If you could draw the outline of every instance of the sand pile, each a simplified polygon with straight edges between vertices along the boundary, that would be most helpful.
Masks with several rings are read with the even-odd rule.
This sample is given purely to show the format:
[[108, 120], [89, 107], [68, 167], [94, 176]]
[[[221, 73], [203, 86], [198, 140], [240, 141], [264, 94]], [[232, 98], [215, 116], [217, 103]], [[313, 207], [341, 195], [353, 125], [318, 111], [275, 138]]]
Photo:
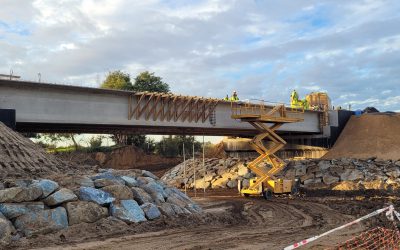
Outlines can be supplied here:
[[396, 160], [400, 159], [400, 114], [375, 113], [373, 114], [366, 114], [359, 116], [352, 116], [333, 147], [323, 158], [328, 159], [343, 158], [341, 157], [364, 159], [375, 157], [386, 160]]
[[65, 163], [54, 156], [50, 154], [27, 138], [15, 132], [0, 122], [0, 174], [1, 178], [14, 177], [25, 177], [40, 176], [70, 171], [76, 169], [74, 166], [69, 166]]

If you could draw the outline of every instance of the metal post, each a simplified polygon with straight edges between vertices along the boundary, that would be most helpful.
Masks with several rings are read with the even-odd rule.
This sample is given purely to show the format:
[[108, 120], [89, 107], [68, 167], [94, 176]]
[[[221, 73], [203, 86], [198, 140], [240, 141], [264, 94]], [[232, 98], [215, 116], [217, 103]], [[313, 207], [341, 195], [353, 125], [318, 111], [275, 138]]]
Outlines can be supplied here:
[[193, 144], [193, 153], [192, 151], [193, 155], [193, 173], [194, 171], [193, 178], [193, 184], [194, 192], [194, 196], [197, 197], [196, 182], [196, 171], [195, 166], [196, 168], [195, 163], [195, 153], [194, 142]]
[[183, 154], [184, 170], [184, 186], [185, 194], [187, 194], [187, 185], [186, 170], [186, 165], [185, 150], [185, 145], [183, 142]]
[[203, 166], [203, 173], [204, 171], [203, 176], [203, 195], [205, 196], [206, 189], [205, 178], [206, 174], [205, 161], [205, 151], [204, 138], [204, 134], [203, 136], [203, 146], [202, 144], [203, 148], [202, 146], [203, 160], [202, 162]]

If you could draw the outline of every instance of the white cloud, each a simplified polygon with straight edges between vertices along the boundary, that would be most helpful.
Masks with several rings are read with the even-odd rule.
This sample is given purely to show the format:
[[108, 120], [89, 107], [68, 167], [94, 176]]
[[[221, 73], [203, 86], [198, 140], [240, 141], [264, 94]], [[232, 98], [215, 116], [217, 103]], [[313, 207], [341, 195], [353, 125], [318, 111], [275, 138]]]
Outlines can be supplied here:
[[102, 80], [108, 71], [120, 69], [128, 72], [133, 76], [144, 70], [154, 71], [170, 84], [173, 91], [182, 94], [222, 97], [236, 89], [242, 99], [254, 98], [287, 103], [292, 88], [298, 88], [303, 95], [310, 91], [327, 91], [335, 105], [351, 104], [360, 108], [372, 105], [381, 108], [399, 110], [400, 82], [400, 31], [398, 27], [400, 20], [400, 2], [393, 0], [340, 1], [326, 0], [273, 1], [201, 0], [197, 1], [169, 0], [66, 0], [62, 1], [40, 0], [29, 2], [22, 0], [4, 0], [0, 9], [0, 72], [7, 73], [11, 69], [25, 79], [36, 80], [39, 71], [43, 81], [95, 86]]

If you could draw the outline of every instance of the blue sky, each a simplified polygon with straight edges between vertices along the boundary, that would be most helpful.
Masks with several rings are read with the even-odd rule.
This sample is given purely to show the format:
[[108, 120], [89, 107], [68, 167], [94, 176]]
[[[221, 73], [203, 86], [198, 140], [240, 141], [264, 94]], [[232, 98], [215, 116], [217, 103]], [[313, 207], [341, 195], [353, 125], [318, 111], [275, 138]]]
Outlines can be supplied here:
[[67, 0], [63, 1], [43, 0], [28, 1], [22, 0], [3, 0], [0, 10], [0, 73], [8, 73], [11, 69], [25, 80], [37, 80], [39, 71], [43, 81], [77, 85], [98, 86], [108, 72], [114, 70], [122, 70], [134, 76], [142, 71], [147, 70], [154, 72], [170, 84], [173, 93], [222, 97], [236, 89], [241, 99], [260, 99], [279, 102], [288, 102], [291, 90], [296, 88], [302, 97], [312, 91], [327, 91], [335, 105], [347, 106], [351, 104], [354, 109], [374, 106], [383, 111], [387, 110], [400, 111], [400, 2], [395, 0], [368, 0], [360, 1], [330, 0], [321, 1], [305, 0], [258, 1], [224, 0], [193, 1], [153, 0], [142, 1], [124, 0]]

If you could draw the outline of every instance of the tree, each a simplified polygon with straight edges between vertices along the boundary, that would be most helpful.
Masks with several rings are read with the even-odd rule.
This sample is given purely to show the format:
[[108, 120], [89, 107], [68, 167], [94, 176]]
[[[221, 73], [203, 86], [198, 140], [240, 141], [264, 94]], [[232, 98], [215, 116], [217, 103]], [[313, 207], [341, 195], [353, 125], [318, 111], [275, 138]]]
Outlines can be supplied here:
[[69, 133], [55, 133], [51, 134], [39, 134], [41, 135], [37, 138], [40, 138], [46, 141], [50, 141], [50, 142], [55, 144], [58, 142], [67, 140], [71, 140], [73, 143], [75, 150], [78, 150], [80, 146], [76, 140], [75, 137], [77, 134]]
[[[141, 73], [136, 77], [133, 86], [131, 82], [130, 75], [119, 70], [117, 71], [109, 72], [104, 82], [102, 83], [101, 87], [109, 89], [130, 90], [138, 92], [146, 91], [167, 93], [170, 89], [168, 84], [163, 82], [161, 77], [155, 76], [154, 73], [150, 73], [147, 71]], [[118, 134], [114, 134], [112, 138], [116, 144], [121, 145], [133, 145], [141, 148], [148, 152], [149, 148], [149, 145], [153, 145], [151, 148], [154, 148], [154, 143], [153, 141], [147, 139], [145, 135], [136, 135]]]
[[126, 90], [132, 90], [132, 85], [130, 77], [130, 75], [119, 70], [117, 71], [109, 72], [104, 81], [101, 85], [101, 88], [111, 89]]
[[183, 150], [182, 145], [185, 144], [185, 155], [188, 157], [192, 156], [193, 147], [194, 145], [195, 152], [200, 152], [201, 148], [201, 143], [197, 141], [196, 141], [194, 136], [169, 136], [167, 137], [163, 137], [160, 142], [156, 145], [156, 149], [157, 153], [167, 157], [173, 157], [182, 156], [183, 154]]
[[163, 82], [161, 77], [155, 76], [155, 72], [151, 73], [147, 71], [145, 71], [141, 73], [135, 78], [135, 81], [132, 87], [132, 90], [138, 92], [144, 91], [155, 92], [166, 93], [170, 92], [170, 88], [168, 84], [164, 82]]

